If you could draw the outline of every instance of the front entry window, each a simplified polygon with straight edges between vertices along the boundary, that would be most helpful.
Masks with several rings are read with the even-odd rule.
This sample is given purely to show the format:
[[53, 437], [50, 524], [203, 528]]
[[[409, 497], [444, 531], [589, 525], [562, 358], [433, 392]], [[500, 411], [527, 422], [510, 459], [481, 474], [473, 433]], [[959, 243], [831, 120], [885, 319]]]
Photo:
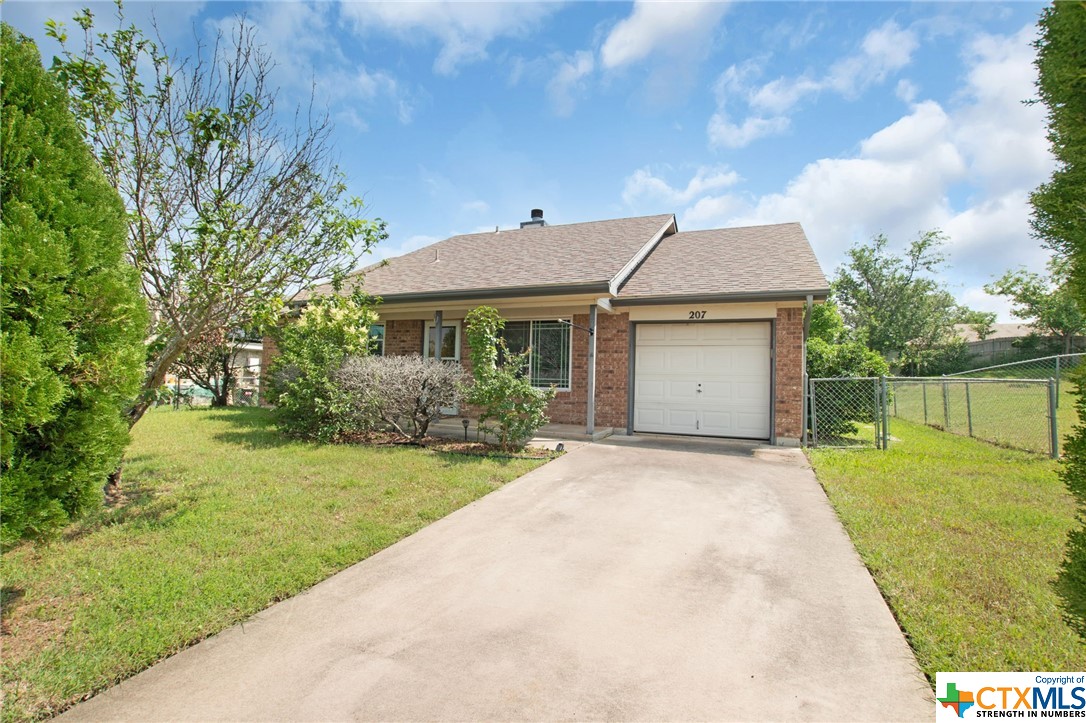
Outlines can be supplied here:
[[[459, 326], [455, 325], [444, 325], [442, 328], [442, 340], [441, 359], [447, 361], [459, 361], [459, 356], [458, 352], [459, 346]], [[434, 350], [437, 336], [435, 328], [431, 325], [427, 330], [426, 358], [435, 358]]]
[[530, 349], [528, 370], [532, 386], [544, 388], [553, 386], [562, 389], [570, 389], [571, 351], [571, 326], [555, 321], [514, 321], [506, 323], [502, 335], [510, 352], [520, 353]]

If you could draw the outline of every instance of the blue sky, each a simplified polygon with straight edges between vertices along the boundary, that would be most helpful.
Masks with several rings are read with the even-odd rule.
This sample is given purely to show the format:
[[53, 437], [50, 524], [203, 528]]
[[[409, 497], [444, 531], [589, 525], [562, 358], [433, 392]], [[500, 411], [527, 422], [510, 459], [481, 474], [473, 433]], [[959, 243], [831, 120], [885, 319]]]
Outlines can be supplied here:
[[[948, 282], [961, 301], [1010, 319], [1006, 302], [986, 296], [980, 286], [1012, 266], [1041, 270], [1048, 255], [1028, 233], [1028, 193], [1053, 170], [1044, 135], [1044, 107], [1022, 103], [1034, 96], [1033, 41], [1040, 3], [786, 3], [587, 3], [129, 2], [129, 17], [144, 26], [154, 14], [170, 43], [187, 48], [195, 33], [207, 37], [245, 12], [278, 64], [274, 75], [286, 103], [304, 100], [315, 82], [318, 102], [336, 119], [335, 139], [351, 189], [388, 223], [391, 236], [376, 256], [397, 255], [456, 233], [514, 227], [538, 206], [551, 224], [673, 211], [682, 230], [792, 221], [801, 221], [828, 276], [833, 273], [849, 244], [882, 232], [900, 249], [920, 231], [939, 227], [950, 236]], [[46, 17], [67, 19], [84, 4], [108, 18], [108, 3], [5, 1], [2, 18], [38, 41], [47, 60], [57, 51], [41, 30]]]

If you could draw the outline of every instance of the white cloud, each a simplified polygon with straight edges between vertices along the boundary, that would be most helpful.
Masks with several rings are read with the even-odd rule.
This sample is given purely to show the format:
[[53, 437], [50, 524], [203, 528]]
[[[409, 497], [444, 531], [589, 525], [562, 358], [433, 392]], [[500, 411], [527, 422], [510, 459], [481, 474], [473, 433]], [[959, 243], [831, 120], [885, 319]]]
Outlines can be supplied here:
[[[807, 74], [794, 77], [781, 77], [758, 86], [751, 81], [761, 73], [758, 65], [749, 62], [741, 66], [731, 66], [718, 79], [715, 85], [718, 107], [706, 127], [711, 147], [740, 148], [762, 137], [783, 133], [790, 125], [787, 114], [805, 98], [827, 91], [852, 99], [874, 84], [882, 82], [892, 73], [906, 66], [919, 44], [914, 30], [900, 28], [892, 19], [867, 33], [856, 52], [833, 63], [825, 74], [819, 77]], [[741, 122], [731, 120], [732, 115], [725, 109], [738, 103], [747, 105], [749, 113]]]
[[557, 71], [547, 86], [547, 93], [555, 113], [560, 116], [568, 116], [572, 114], [576, 102], [574, 96], [583, 92], [585, 88], [585, 79], [593, 71], [595, 64], [592, 53], [587, 51], [580, 51], [561, 61]]
[[[256, 5], [245, 20], [257, 29], [257, 42], [264, 46], [274, 59], [273, 78], [296, 102], [307, 103], [311, 97], [329, 106], [335, 118], [361, 132], [370, 127], [365, 115], [378, 109], [393, 108], [400, 123], [411, 123], [414, 111], [415, 98], [389, 71], [367, 67], [356, 58], [349, 58], [340, 45], [334, 32], [338, 19], [335, 5], [319, 2], [279, 2]], [[207, 25], [212, 30], [230, 34], [239, 21], [237, 16], [228, 16], [219, 20], [208, 20]]]
[[895, 91], [895, 95], [905, 103], [912, 104], [915, 100], [919, 92], [918, 85], [907, 79], [901, 79], [897, 84]]
[[454, 75], [461, 65], [486, 59], [488, 45], [499, 37], [518, 37], [528, 34], [559, 7], [556, 3], [518, 2], [349, 2], [341, 4], [343, 14], [352, 20], [359, 33], [389, 32], [411, 42], [423, 38], [435, 40], [442, 45], [432, 66], [438, 75]]
[[735, 148], [745, 147], [758, 138], [771, 135], [777, 135], [785, 131], [791, 123], [788, 118], [779, 116], [767, 118], [752, 116], [748, 117], [740, 124], [733, 123], [721, 109], [710, 118], [707, 131], [712, 147]]
[[[734, 187], [704, 194], [680, 211], [681, 228], [693, 228], [801, 221], [825, 269], [831, 275], [850, 244], [884, 232], [895, 244], [902, 245], [921, 231], [939, 227], [949, 235], [952, 287], [964, 303], [1006, 314], [999, 301], [982, 303], [975, 290], [1007, 269], [1021, 264], [1040, 270], [1048, 254], [1029, 235], [1029, 192], [1049, 175], [1054, 163], [1047, 150], [1043, 107], [1020, 103], [1033, 94], [1032, 47], [1035, 30], [1031, 25], [1010, 36], [977, 36], [963, 53], [967, 71], [953, 102], [944, 105], [931, 100], [916, 102], [905, 115], [861, 141], [854, 154], [812, 161], [778, 191], [754, 197]], [[639, 170], [625, 181], [624, 200], [635, 181], [643, 204], [652, 198], [674, 202], [677, 193], [671, 185], [638, 177]], [[750, 81], [757, 68], [730, 68], [717, 84], [724, 95]], [[885, 50], [886, 63], [900, 63], [905, 56]], [[743, 124], [733, 124], [732, 131], [743, 141]], [[907, 97], [917, 91], [914, 86], [898, 93]]]
[[729, 6], [724, 2], [656, 2], [649, 0], [636, 0], [632, 13], [616, 25], [603, 43], [600, 53], [601, 64], [609, 70], [640, 61], [657, 52], [664, 52], [673, 55], [677, 52], [687, 53], [693, 45], [703, 45], [711, 36]]
[[462, 204], [461, 209], [464, 211], [474, 213], [485, 213], [489, 212], [490, 208], [489, 204], [482, 200], [474, 200]]
[[648, 168], [639, 169], [626, 179], [622, 198], [627, 205], [634, 206], [641, 200], [661, 201], [667, 204], [678, 205], [685, 205], [697, 198], [702, 198], [711, 192], [735, 185], [740, 179], [738, 174], [724, 166], [704, 167], [698, 168], [686, 187], [681, 189], [674, 188], [657, 176]]

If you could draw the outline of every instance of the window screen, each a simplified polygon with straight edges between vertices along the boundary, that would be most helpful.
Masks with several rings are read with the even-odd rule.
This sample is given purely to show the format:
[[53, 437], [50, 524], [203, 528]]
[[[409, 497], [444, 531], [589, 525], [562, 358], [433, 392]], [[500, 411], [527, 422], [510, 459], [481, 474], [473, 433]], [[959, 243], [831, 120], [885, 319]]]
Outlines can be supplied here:
[[530, 349], [529, 362], [530, 379], [533, 386], [540, 387], [554, 386], [565, 389], [570, 388], [570, 369], [571, 331], [569, 326], [555, 321], [518, 321], [506, 323], [502, 335], [510, 352], [517, 353]]

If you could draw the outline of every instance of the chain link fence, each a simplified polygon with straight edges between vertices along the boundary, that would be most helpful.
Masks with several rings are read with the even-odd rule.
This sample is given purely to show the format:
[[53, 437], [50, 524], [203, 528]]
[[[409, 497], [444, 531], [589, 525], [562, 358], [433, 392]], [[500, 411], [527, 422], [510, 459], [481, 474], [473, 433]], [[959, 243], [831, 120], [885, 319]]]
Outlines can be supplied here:
[[1055, 379], [938, 377], [932, 378], [902, 377], [810, 378], [808, 389], [808, 441], [814, 447], [856, 447], [885, 448], [892, 443], [892, 419], [901, 419], [1003, 446], [1058, 456], [1060, 447], [1060, 416], [1057, 411], [1057, 389]]
[[948, 432], [979, 439], [1002, 446], [1057, 456], [1059, 451], [1059, 421], [1056, 415], [1056, 387], [1054, 379], [937, 377], [933, 378], [889, 378], [889, 417], [927, 425]]
[[887, 385], [882, 377], [849, 377], [845, 378], [814, 378], [809, 380], [809, 440], [813, 447], [868, 447], [883, 448], [887, 442], [886, 399]]

